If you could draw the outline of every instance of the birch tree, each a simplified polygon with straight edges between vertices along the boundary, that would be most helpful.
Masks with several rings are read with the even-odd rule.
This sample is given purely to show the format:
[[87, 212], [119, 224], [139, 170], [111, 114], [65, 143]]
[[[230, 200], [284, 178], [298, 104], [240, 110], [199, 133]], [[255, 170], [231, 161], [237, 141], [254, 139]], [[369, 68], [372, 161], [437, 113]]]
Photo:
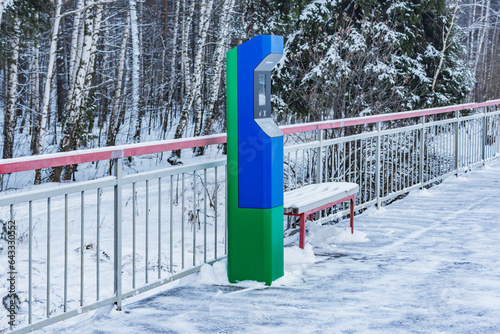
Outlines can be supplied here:
[[[457, 13], [459, 6], [459, 0], [457, 0], [455, 4], [449, 28], [446, 27], [446, 24], [443, 25], [442, 34], [442, 49], [440, 53], [439, 63], [434, 74], [433, 80], [431, 88], [432, 93], [434, 93], [437, 80], [442, 67], [445, 55], [446, 49], [452, 44], [448, 42], [451, 34], [454, 29], [454, 25]], [[445, 19], [446, 21], [446, 16]]]
[[[177, 62], [176, 64], [177, 58], [177, 45], [179, 26], [179, 15], [181, 4], [180, 6], [181, 1], [175, 1], [175, 12], [173, 28], [172, 46], [171, 53], [172, 51], [171, 57], [172, 56], [170, 69], [169, 86], [167, 98], [167, 109], [172, 109], [173, 105], [174, 85], [176, 81], [176, 77], [177, 71], [176, 72]], [[167, 123], [168, 119], [166, 116], [164, 119], [163, 131], [163, 135], [165, 135], [167, 130]], [[181, 2], [184, 4], [184, 1]]]
[[[188, 52], [189, 46], [189, 34], [194, 14], [195, 2], [191, 3], [188, 15], [183, 17], [182, 36], [181, 62], [184, 84], [184, 89], [185, 95], [183, 103], [181, 115], [175, 134], [174, 138], [183, 138], [183, 133], [187, 124], [193, 100], [191, 80], [192, 73], [190, 64], [190, 60]], [[179, 163], [178, 160], [180, 157], [180, 150], [176, 151], [173, 151], [168, 160], [170, 164], [175, 165]], [[185, 13], [186, 4], [188, 0], [184, 0], [183, 5], [183, 12]]]
[[199, 21], [198, 38], [196, 45], [196, 52], [193, 73], [194, 71], [193, 91], [194, 113], [194, 136], [199, 136], [201, 132], [202, 128], [203, 111], [202, 104], [202, 81], [204, 70], [203, 66], [204, 54], [210, 20], [210, 16], [212, 9], [214, 0], [208, 0], [201, 3], [201, 8]]
[[119, 59], [116, 80], [114, 95], [112, 105], [112, 111], [109, 120], [107, 135], [107, 141], [106, 145], [111, 146], [115, 145], [116, 139], [119, 129], [121, 123], [118, 116], [121, 100], [121, 95], [123, 84], [124, 76], [125, 60], [127, 47], [127, 43], [129, 38], [130, 26], [130, 14], [127, 16], [122, 38], [120, 49]]
[[19, 36], [20, 21], [17, 17], [14, 20], [14, 35], [11, 37], [10, 46], [11, 51], [7, 61], [8, 65], [8, 78], [6, 100], [4, 115], [4, 122], [3, 137], [4, 141], [3, 146], [3, 159], [13, 158], [14, 135], [16, 123], [15, 121], [18, 92], [17, 93], [18, 85], [18, 70], [19, 54], [20, 34]]
[[[230, 28], [231, 24], [230, 20], [235, 2], [235, 0], [224, 0], [222, 6], [217, 36], [218, 36], [218, 42], [214, 53], [212, 71], [213, 71], [212, 76], [209, 81], [209, 90], [208, 103], [206, 107], [206, 118], [202, 135], [209, 135], [213, 133], [213, 127], [215, 115], [214, 114], [214, 109], [219, 97], [220, 88], [222, 81], [221, 79], [224, 72], [224, 68], [225, 54], [227, 50], [230, 36]], [[205, 147], [199, 147], [195, 149], [195, 155], [203, 155], [204, 153]]]
[[[131, 33], [132, 51], [132, 93], [131, 120], [131, 124], [136, 126], [136, 129], [140, 129], [140, 122], [142, 121], [139, 115], [140, 86], [140, 65], [139, 61], [140, 53], [139, 36], [136, 0], [129, 0], [130, 24]], [[137, 141], [138, 139], [138, 134], [135, 130], [134, 140]]]
[[[74, 77], [69, 77], [72, 84], [69, 89], [65, 109], [67, 117], [64, 127], [63, 137], [60, 143], [59, 151], [64, 152], [77, 149], [78, 145], [78, 132], [82, 127], [81, 120], [84, 110], [93, 76], [95, 58], [103, 7], [100, 3], [92, 7], [92, 0], [85, 0], [84, 4], [88, 6], [83, 8], [81, 26], [74, 26], [73, 29], [78, 29], [78, 39], [76, 43], [72, 40], [73, 45], [77, 45], [75, 56], [75, 64], [71, 67]], [[65, 168], [64, 180], [70, 179], [75, 166], [69, 166]], [[55, 168], [52, 177], [53, 181], [60, 181], [61, 177], [61, 168]], [[75, 15], [75, 21], [77, 20]]]
[[[49, 109], [50, 97], [52, 89], [54, 66], [57, 54], [56, 50], [57, 46], [61, 15], [62, 0], [56, 0], [56, 8], [49, 53], [49, 59], [47, 69], [47, 73], [44, 88], [42, 107], [40, 112], [39, 123], [34, 126], [38, 129], [33, 133], [34, 143], [33, 154], [42, 154], [47, 124], [47, 118]], [[38, 185], [41, 181], [41, 170], [36, 170], [35, 180], [34, 183]]]

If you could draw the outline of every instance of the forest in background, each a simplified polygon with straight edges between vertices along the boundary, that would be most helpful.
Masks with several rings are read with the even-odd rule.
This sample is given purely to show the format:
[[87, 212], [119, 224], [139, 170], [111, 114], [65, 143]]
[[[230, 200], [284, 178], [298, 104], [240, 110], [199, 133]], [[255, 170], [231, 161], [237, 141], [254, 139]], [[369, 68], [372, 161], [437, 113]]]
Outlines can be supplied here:
[[[278, 122], [285, 123], [342, 118], [439, 106], [465, 102], [480, 102], [499, 97], [500, 65], [499, 49], [500, 41], [500, 0], [431, 0], [423, 1], [391, 0], [384, 1], [364, 0], [155, 0], [0, 0], [0, 121], [2, 158], [7, 158], [162, 139], [206, 135], [225, 131], [225, 52], [258, 34], [279, 34], [285, 37], [284, 57], [276, 69], [273, 81], [273, 111]], [[65, 170], [53, 170], [47, 175], [37, 172], [34, 182], [70, 180], [75, 168], [69, 165]], [[172, 165], [180, 162], [180, 151], [166, 157]], [[203, 147], [192, 154], [203, 155]]]

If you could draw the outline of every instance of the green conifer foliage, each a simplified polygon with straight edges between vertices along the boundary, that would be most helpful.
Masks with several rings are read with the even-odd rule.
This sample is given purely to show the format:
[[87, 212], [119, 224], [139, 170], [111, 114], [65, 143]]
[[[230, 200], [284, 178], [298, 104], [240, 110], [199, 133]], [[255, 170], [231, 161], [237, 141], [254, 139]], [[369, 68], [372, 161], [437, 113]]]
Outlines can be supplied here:
[[[265, 22], [272, 22], [270, 31], [262, 31], [266, 33], [280, 33], [286, 36], [285, 54], [275, 77], [275, 107], [280, 113], [323, 119], [340, 118], [424, 108], [463, 102], [473, 82], [469, 71], [461, 59], [461, 47], [457, 38], [455, 26], [451, 27], [452, 12], [444, 0], [390, 0], [386, 1], [366, 0], [340, 1], [336, 0], [292, 1], [272, 1]], [[445, 33], [452, 28], [434, 90], [432, 92], [432, 82], [442, 56], [443, 40], [443, 28]]]

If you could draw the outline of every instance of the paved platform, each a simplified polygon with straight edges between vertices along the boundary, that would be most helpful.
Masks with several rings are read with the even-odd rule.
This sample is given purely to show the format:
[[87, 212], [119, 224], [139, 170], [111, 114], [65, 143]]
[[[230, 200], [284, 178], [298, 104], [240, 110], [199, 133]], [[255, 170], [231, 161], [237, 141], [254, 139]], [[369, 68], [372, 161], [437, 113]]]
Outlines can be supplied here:
[[348, 222], [332, 228], [310, 227], [311, 232], [306, 239], [313, 245], [315, 262], [295, 263], [282, 282], [270, 287], [259, 285], [235, 286], [224, 284], [201, 284], [205, 281], [194, 276], [176, 288], [124, 306], [124, 311], [102, 310], [83, 322], [71, 325], [59, 324], [49, 330], [71, 333], [500, 333], [500, 161], [493, 161], [486, 166], [447, 180], [428, 190], [419, 190], [379, 211], [372, 209], [356, 217], [357, 234], [351, 240], [346, 233]]

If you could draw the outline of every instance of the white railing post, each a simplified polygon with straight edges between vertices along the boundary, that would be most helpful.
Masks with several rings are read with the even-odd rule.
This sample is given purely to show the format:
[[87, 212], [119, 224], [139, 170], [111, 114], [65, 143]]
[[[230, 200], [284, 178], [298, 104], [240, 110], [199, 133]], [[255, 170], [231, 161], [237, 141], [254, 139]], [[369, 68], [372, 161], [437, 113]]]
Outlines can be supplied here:
[[485, 107], [483, 108], [482, 121], [482, 135], [481, 146], [482, 144], [481, 150], [481, 154], [483, 165], [484, 166], [486, 162], [486, 145], [487, 139], [486, 141], [487, 131], [487, 127], [486, 116], [487, 108]]
[[319, 145], [317, 151], [317, 172], [316, 183], [322, 183], [323, 165], [322, 166], [323, 159], [322, 161], [323, 150], [323, 146], [322, 148], [323, 142], [323, 130], [318, 129], [317, 132], [317, 139], [319, 143]]
[[375, 185], [375, 189], [377, 201], [377, 209], [381, 209], [381, 198], [380, 193], [381, 189], [381, 177], [380, 179], [381, 169], [380, 159], [381, 153], [380, 155], [381, 143], [381, 123], [377, 121], [376, 126], [377, 133], [376, 146], [376, 166]]
[[[322, 183], [323, 165], [323, 161], [322, 157], [323, 153], [323, 130], [319, 129], [318, 128], [316, 134], [319, 145], [317, 151], [317, 170], [316, 183]], [[321, 212], [318, 212], [319, 223], [322, 224], [323, 220], [323, 211], [319, 211]]]
[[121, 310], [122, 304], [122, 173], [123, 163], [122, 158], [113, 159], [114, 165], [114, 174], [116, 178], [116, 184], [114, 187], [114, 291], [116, 299], [117, 310]]
[[454, 139], [454, 148], [455, 152], [454, 163], [455, 174], [458, 178], [459, 158], [459, 121], [460, 111], [456, 110], [455, 113], [454, 132], [455, 130]]
[[424, 160], [425, 156], [424, 152], [425, 148], [425, 116], [420, 116], [420, 122], [422, 126], [421, 128], [420, 135], [421, 133], [420, 140], [420, 154], [419, 169], [419, 173], [421, 188], [423, 188], [424, 184]]

